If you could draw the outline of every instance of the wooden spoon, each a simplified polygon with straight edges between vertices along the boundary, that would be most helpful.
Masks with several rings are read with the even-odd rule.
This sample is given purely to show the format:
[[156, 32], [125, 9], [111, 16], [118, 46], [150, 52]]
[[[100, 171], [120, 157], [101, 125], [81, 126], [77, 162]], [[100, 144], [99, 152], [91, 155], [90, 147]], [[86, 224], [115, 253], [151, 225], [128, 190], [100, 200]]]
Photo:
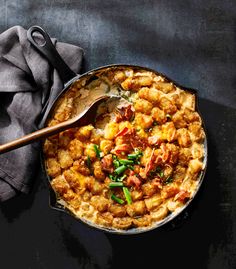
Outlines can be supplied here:
[[44, 128], [22, 137], [2, 145], [0, 145], [0, 154], [7, 152], [26, 145], [39, 140], [43, 139], [60, 132], [65, 130], [71, 128], [78, 126], [86, 125], [95, 121], [97, 109], [99, 104], [111, 98], [119, 99], [121, 97], [115, 96], [101, 96], [88, 106], [83, 112], [76, 116], [68, 120], [53, 126]]

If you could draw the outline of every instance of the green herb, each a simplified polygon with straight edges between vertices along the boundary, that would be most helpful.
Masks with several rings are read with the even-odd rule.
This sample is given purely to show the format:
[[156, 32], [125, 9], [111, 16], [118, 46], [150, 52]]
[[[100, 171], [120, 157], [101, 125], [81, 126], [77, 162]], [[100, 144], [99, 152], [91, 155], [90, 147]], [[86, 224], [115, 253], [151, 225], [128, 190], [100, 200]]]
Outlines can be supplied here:
[[111, 199], [115, 201], [120, 204], [123, 204], [124, 202], [124, 200], [119, 198], [113, 194], [111, 195]]
[[129, 101], [129, 97], [124, 94], [122, 94], [121, 97], [127, 100], [128, 101]]
[[117, 168], [120, 166], [120, 162], [116, 159], [112, 161], [114, 162], [113, 163], [116, 169]]
[[165, 181], [165, 184], [168, 184], [173, 182], [173, 178], [172, 177], [168, 177]]
[[139, 155], [135, 153], [133, 154], [128, 154], [127, 158], [128, 156], [128, 160], [132, 160], [137, 159]]
[[86, 163], [87, 166], [90, 170], [91, 168], [91, 161], [90, 156], [87, 156]]
[[157, 126], [158, 124], [157, 120], [156, 122], [155, 120], [153, 123], [153, 126]]
[[87, 156], [86, 162], [86, 166], [87, 166], [91, 174], [93, 174], [91, 162], [90, 156]]
[[108, 176], [111, 180], [116, 181], [117, 179], [117, 177], [113, 175], [109, 174]]
[[134, 161], [132, 160], [121, 159], [120, 158], [119, 163], [126, 165], [130, 164], [134, 164]]
[[130, 165], [127, 165], [128, 168], [132, 170], [134, 170], [134, 167]]
[[124, 186], [123, 182], [111, 182], [109, 185], [110, 188], [117, 187], [123, 187]]
[[131, 195], [127, 187], [123, 187], [123, 191], [127, 202], [129, 205], [132, 204], [132, 200]]
[[121, 182], [122, 181], [128, 176], [126, 175], [121, 176], [123, 177], [117, 178], [117, 181]]
[[138, 150], [140, 149], [135, 149], [135, 153], [129, 154], [128, 154], [127, 158], [128, 156], [128, 160], [136, 160], [142, 156], [143, 155], [142, 151]]
[[154, 170], [150, 171], [150, 175], [153, 176], [157, 176], [155, 175], [159, 173], [159, 176], [162, 177], [163, 177], [164, 173], [163, 175], [163, 171], [161, 171], [161, 167], [157, 166]]
[[119, 175], [124, 172], [127, 168], [127, 166], [123, 165], [121, 166], [119, 166], [119, 167], [115, 169], [115, 173]]
[[98, 146], [99, 145], [94, 144], [94, 148], [97, 158], [101, 159], [101, 151]]
[[143, 153], [139, 148], [135, 148], [135, 150], [134, 150], [136, 154], [141, 155], [142, 157]]

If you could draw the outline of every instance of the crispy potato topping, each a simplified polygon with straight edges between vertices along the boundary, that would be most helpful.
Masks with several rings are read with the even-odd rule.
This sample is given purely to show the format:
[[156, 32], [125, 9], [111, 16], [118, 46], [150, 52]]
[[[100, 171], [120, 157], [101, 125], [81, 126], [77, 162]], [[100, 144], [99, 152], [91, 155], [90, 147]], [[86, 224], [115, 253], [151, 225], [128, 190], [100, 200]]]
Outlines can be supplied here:
[[193, 197], [196, 191], [201, 173], [204, 168], [204, 143], [205, 135], [201, 119], [195, 107], [195, 95], [178, 87], [164, 77], [153, 72], [121, 66], [98, 70], [95, 74], [88, 75], [73, 83], [69, 90], [59, 99], [47, 124], [51, 126], [64, 121], [79, 113], [95, 98], [104, 94], [113, 95], [118, 95], [122, 97], [116, 104], [108, 104], [99, 107], [95, 123], [70, 129], [46, 139], [44, 145], [45, 163], [48, 173], [51, 178], [51, 185], [58, 197], [58, 201], [71, 211], [77, 217], [88, 221], [101, 227], [107, 227], [120, 230], [128, 230], [135, 227], [147, 228], [152, 226], [183, 207], [186, 202]]

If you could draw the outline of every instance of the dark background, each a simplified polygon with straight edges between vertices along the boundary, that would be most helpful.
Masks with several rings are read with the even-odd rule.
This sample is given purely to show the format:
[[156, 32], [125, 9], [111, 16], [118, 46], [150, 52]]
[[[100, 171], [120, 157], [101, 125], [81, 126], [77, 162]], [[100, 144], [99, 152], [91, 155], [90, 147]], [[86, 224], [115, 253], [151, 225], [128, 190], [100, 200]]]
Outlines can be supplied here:
[[26, 28], [37, 23], [45, 28], [52, 37], [57, 37], [59, 41], [68, 42], [83, 47], [85, 51], [84, 71], [110, 63], [130, 63], [149, 67], [164, 73], [181, 84], [199, 90], [199, 105], [207, 128], [209, 143], [209, 160], [207, 174], [199, 193], [188, 209], [173, 223], [157, 230], [136, 236], [120, 236], [107, 234], [92, 230], [67, 215], [50, 209], [48, 205], [48, 191], [45, 179], [38, 166], [38, 175], [31, 193], [13, 199], [0, 205], [0, 268], [6, 269], [45, 268], [71, 269], [76, 268], [192, 268], [225, 269], [236, 268], [236, 75], [236, 1], [186, 0], [182, 1], [170, 0], [157, 1], [139, 0], [120, 1], [108, 0], [91, 1], [65, 0], [52, 1], [40, 0], [0, 0], [0, 32], [14, 25], [21, 25]]

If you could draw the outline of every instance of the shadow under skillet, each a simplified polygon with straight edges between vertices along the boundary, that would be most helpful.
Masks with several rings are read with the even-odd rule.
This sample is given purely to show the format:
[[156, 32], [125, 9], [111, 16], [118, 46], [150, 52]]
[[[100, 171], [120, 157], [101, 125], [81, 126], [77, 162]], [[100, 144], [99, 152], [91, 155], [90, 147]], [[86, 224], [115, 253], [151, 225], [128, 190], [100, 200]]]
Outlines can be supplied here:
[[62, 213], [59, 218], [58, 225], [60, 229], [63, 243], [71, 257], [74, 257], [80, 267], [78, 268], [99, 268], [104, 269], [111, 268], [112, 258], [113, 253], [111, 245], [108, 239], [106, 234], [100, 231], [87, 226], [74, 219], [72, 216], [66, 215]]
[[[220, 125], [224, 123], [226, 128], [230, 128], [231, 121], [236, 122], [236, 110], [219, 105], [207, 100], [200, 100], [200, 110], [206, 125], [209, 151], [208, 158], [208, 168], [202, 186], [194, 199], [186, 209], [175, 219], [169, 223], [157, 229], [143, 234], [130, 236], [123, 236], [107, 235], [113, 248], [114, 257], [112, 269], [120, 268], [125, 264], [127, 268], [155, 268], [154, 264], [168, 268], [212, 268], [216, 269], [229, 268], [235, 268], [236, 262], [232, 257], [235, 252], [235, 246], [232, 244], [235, 239], [231, 237], [233, 226], [235, 227], [236, 221], [233, 217], [232, 207], [236, 211], [236, 199], [232, 199], [232, 181], [226, 175], [229, 168], [230, 162], [226, 163], [223, 169], [220, 162], [228, 154], [227, 149], [224, 153], [222, 149], [235, 143], [236, 137], [231, 137], [231, 141], [222, 140], [225, 134]], [[216, 146], [218, 136], [221, 137], [222, 147]], [[217, 253], [217, 260], [214, 258]]]

